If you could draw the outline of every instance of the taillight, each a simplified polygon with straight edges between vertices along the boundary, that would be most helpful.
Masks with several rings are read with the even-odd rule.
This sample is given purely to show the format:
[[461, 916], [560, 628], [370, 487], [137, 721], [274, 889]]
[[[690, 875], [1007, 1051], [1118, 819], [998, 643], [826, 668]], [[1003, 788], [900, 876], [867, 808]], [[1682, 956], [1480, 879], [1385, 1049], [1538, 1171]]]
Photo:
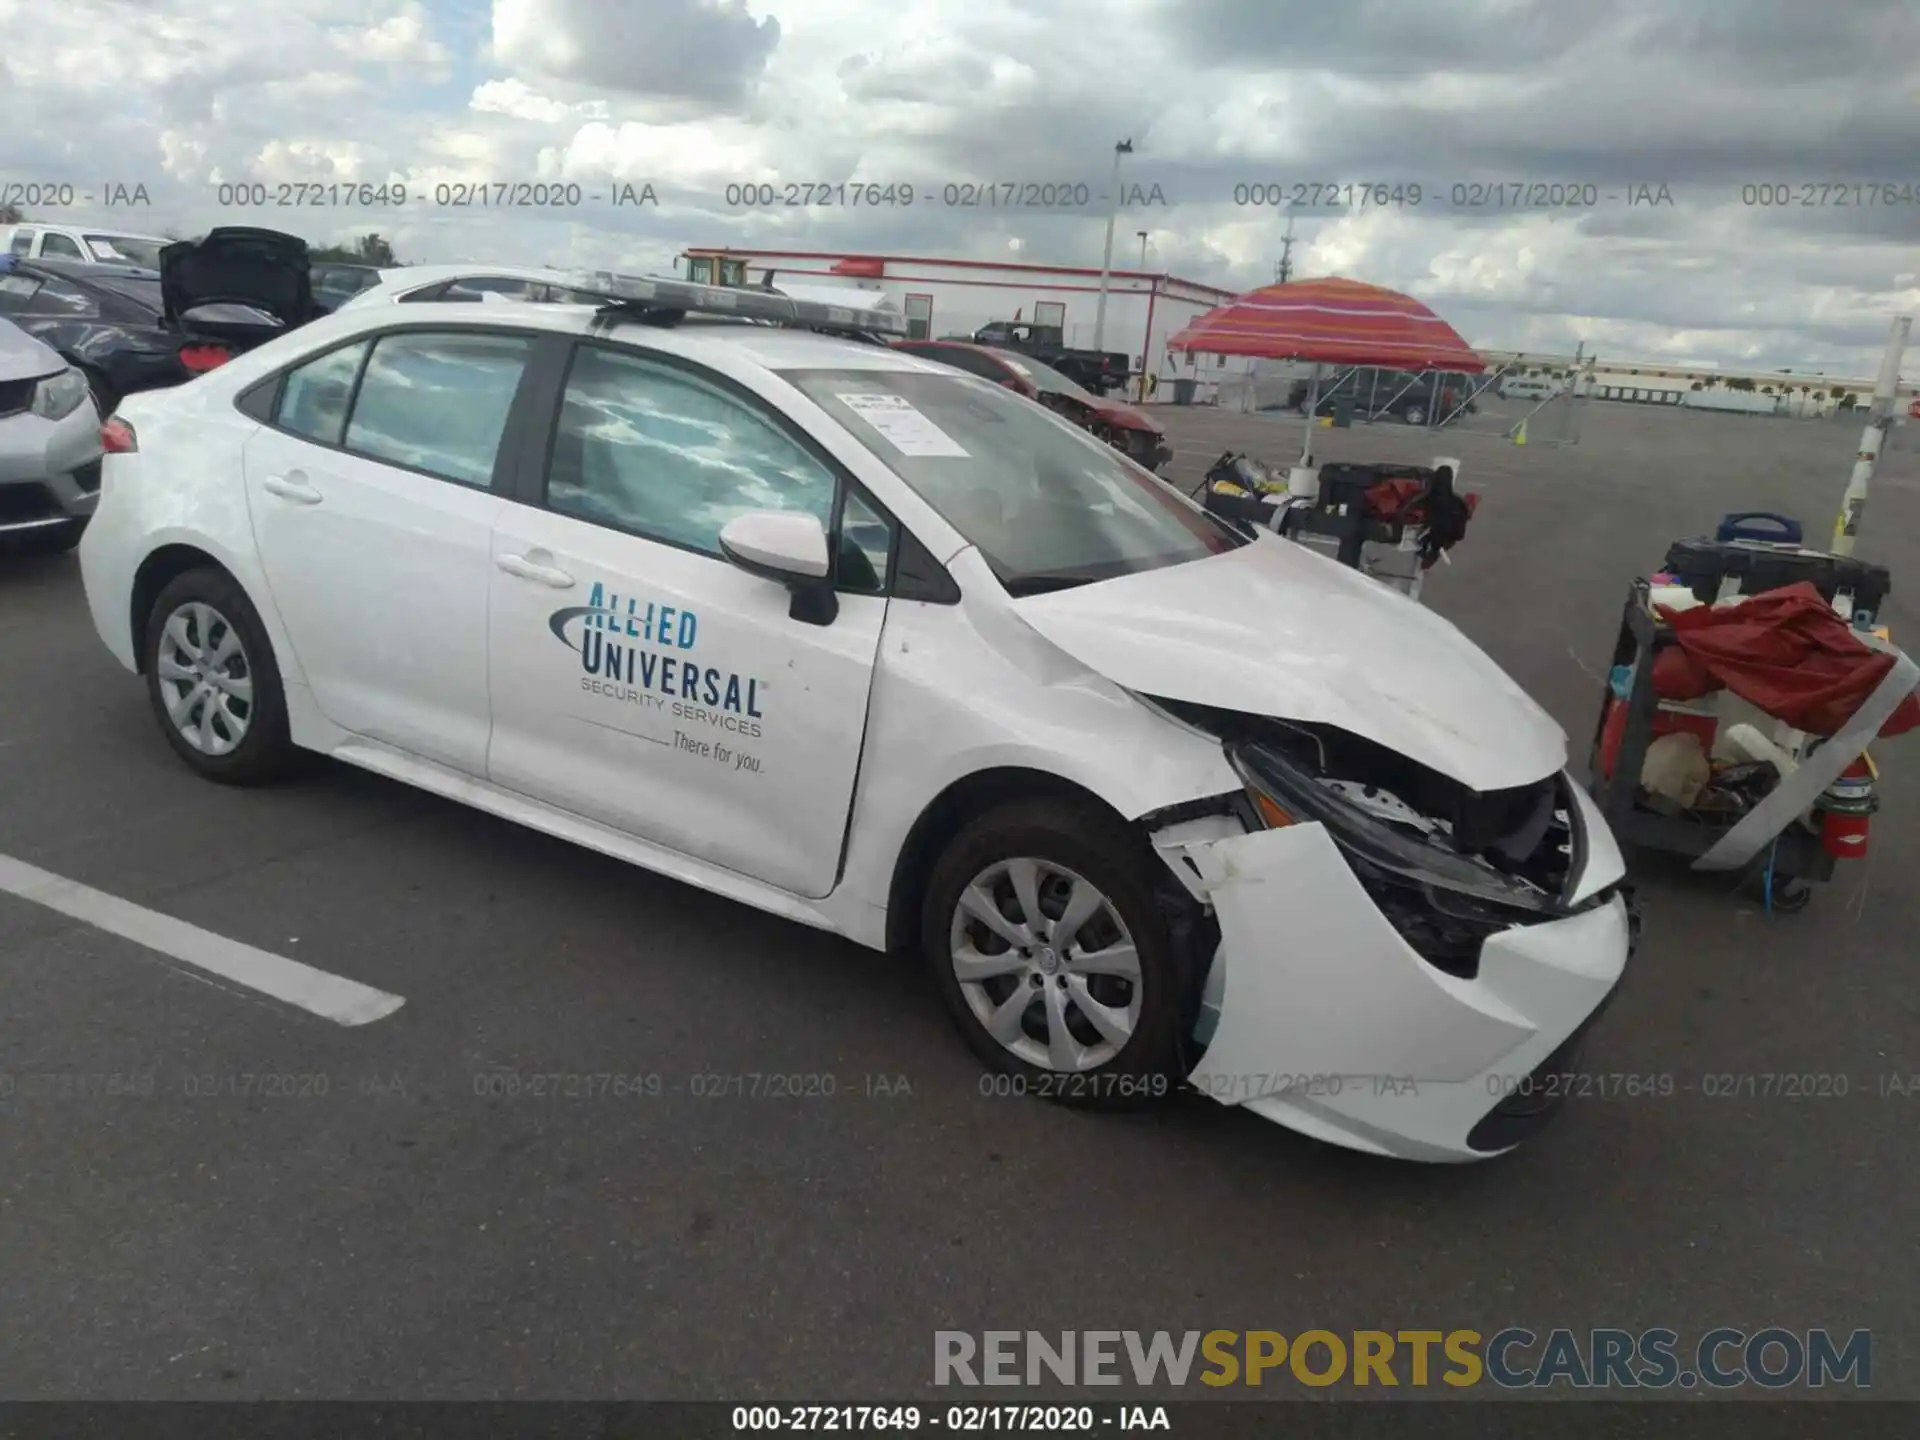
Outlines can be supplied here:
[[109, 454], [138, 453], [137, 434], [131, 425], [118, 417], [104, 422], [100, 428], [100, 438], [103, 452]]
[[223, 347], [212, 345], [186, 345], [178, 351], [181, 363], [190, 373], [198, 375], [218, 367], [232, 358], [231, 352]]

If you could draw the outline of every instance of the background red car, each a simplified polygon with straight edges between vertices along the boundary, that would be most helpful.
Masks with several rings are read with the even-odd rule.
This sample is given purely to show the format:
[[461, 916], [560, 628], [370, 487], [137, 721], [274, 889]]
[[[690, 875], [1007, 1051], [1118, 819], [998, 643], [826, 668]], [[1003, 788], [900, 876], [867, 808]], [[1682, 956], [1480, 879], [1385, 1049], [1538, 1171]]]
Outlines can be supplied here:
[[1158, 470], [1171, 460], [1173, 454], [1160, 424], [1138, 409], [1097, 396], [1059, 372], [1024, 355], [984, 345], [956, 341], [909, 340], [893, 342], [895, 347], [999, 383], [1043, 404], [1075, 422], [1149, 470]]

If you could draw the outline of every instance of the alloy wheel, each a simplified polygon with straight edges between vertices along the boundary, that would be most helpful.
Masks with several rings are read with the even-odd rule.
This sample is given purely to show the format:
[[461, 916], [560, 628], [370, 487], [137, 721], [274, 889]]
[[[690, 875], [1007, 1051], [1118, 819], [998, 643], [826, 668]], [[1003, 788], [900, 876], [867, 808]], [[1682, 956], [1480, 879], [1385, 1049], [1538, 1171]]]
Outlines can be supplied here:
[[1107, 1064], [1124, 1048], [1139, 1023], [1143, 994], [1140, 959], [1132, 936], [1111, 900], [1092, 882], [1058, 864], [1028, 856], [999, 861], [979, 872], [962, 891], [950, 923], [950, 960], [962, 994], [978, 1022], [997, 1043], [1023, 1062], [1047, 1071], [1082, 1072]]
[[186, 743], [201, 754], [218, 757], [230, 754], [245, 740], [254, 714], [252, 672], [241, 637], [228, 618], [203, 601], [187, 601], [171, 612], [163, 628], [156, 663], [159, 688], [169, 718]]

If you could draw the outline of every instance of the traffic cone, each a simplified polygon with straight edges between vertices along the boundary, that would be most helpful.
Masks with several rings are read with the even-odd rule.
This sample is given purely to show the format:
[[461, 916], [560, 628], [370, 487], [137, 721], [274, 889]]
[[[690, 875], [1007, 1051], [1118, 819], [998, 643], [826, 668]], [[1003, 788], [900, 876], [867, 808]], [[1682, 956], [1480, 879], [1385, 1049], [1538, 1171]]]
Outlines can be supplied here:
[[1523, 419], [1516, 428], [1513, 439], [1514, 443], [1518, 446], [1526, 446], [1527, 442], [1527, 421]]

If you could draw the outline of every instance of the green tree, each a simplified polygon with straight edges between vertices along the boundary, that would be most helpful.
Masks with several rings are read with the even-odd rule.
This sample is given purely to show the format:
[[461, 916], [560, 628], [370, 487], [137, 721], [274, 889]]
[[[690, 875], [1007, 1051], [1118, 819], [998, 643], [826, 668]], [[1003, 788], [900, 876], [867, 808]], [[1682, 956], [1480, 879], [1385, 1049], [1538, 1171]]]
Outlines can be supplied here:
[[1727, 389], [1751, 393], [1755, 388], [1755, 382], [1747, 377], [1737, 377], [1727, 379]]
[[17, 205], [9, 204], [0, 204], [0, 224], [10, 225], [23, 223], [27, 218]]
[[346, 245], [309, 246], [310, 259], [315, 263], [338, 263], [372, 265], [382, 268], [394, 267], [402, 263], [398, 261], [388, 240], [377, 233], [371, 232]]

